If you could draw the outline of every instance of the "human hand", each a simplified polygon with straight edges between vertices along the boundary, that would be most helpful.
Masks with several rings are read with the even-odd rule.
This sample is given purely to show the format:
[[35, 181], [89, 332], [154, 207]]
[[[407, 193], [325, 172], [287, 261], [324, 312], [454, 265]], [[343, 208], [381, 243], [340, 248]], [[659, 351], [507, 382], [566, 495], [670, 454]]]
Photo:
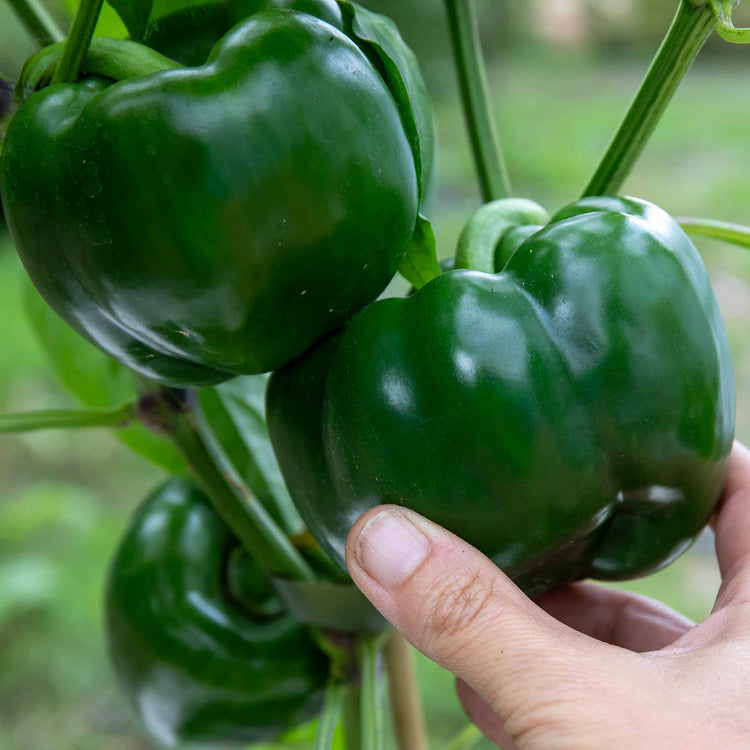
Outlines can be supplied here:
[[746, 748], [750, 746], [750, 534], [750, 450], [737, 442], [733, 448], [724, 495], [712, 522], [722, 582], [711, 616], [697, 625], [656, 601], [589, 583], [570, 584], [531, 602], [489, 559], [457, 537], [416, 514], [398, 506], [380, 506], [365, 513], [354, 525], [347, 541], [347, 563], [354, 582], [390, 622], [419, 650], [457, 675], [457, 693], [468, 715], [492, 741], [505, 748], [630, 748]]

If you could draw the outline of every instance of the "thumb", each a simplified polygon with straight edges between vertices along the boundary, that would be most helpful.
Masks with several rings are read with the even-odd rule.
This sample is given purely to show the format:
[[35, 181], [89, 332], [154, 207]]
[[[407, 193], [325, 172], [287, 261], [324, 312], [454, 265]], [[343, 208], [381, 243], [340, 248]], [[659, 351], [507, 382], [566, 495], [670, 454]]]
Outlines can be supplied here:
[[636, 655], [619, 648], [603, 644], [556, 621], [527, 598], [489, 559], [459, 538], [413, 512], [398, 506], [380, 506], [365, 513], [354, 525], [347, 540], [347, 564], [353, 580], [374, 605], [417, 649], [461, 678], [486, 699], [513, 737], [525, 733], [524, 721], [552, 704], [563, 712], [594, 694], [600, 703], [608, 693], [615, 702], [613, 679], [621, 668], [630, 673]]

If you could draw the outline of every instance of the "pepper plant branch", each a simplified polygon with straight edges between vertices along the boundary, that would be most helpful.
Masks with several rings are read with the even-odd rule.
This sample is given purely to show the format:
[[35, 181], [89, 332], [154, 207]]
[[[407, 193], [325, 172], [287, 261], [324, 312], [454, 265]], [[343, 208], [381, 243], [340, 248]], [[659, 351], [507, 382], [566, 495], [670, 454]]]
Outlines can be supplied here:
[[202, 423], [202, 417], [195, 393], [155, 386], [139, 379], [138, 383], [142, 393], [139, 403], [139, 411], [142, 419], [150, 428], [170, 439], [186, 460], [188, 465], [220, 516], [259, 564], [267, 573], [281, 577], [299, 580], [314, 580], [315, 576], [311, 568], [258, 500], [254, 498], [224, 454], [207, 425]]
[[358, 646], [361, 682], [361, 750], [383, 750], [384, 746], [385, 724], [383, 697], [381, 689], [383, 660], [382, 644], [383, 634], [369, 634], [363, 636]]
[[583, 196], [616, 194], [629, 174], [657, 125], [678, 86], [714, 27], [713, 13], [708, 5], [695, 6], [688, 0], [680, 0], [678, 10], [664, 39], [619, 128], [584, 191]]
[[65, 40], [62, 55], [52, 78], [52, 84], [71, 82], [77, 78], [80, 66], [90, 44], [104, 0], [79, 0], [72, 25]]
[[31, 36], [42, 46], [61, 41], [65, 38], [65, 34], [42, 0], [9, 0], [9, 4], [22, 24]]
[[324, 702], [324, 707], [320, 717], [314, 741], [313, 750], [332, 750], [335, 732], [340, 722], [346, 693], [346, 684], [338, 680], [331, 680], [327, 685]]
[[386, 644], [384, 652], [390, 697], [390, 703], [397, 743], [399, 750], [428, 750], [427, 734], [422, 709], [414, 664], [412, 648], [399, 632], [393, 631]]
[[350, 680], [346, 685], [346, 692], [344, 702], [343, 722], [344, 736], [344, 747], [348, 750], [363, 750], [361, 742], [362, 729], [361, 702], [362, 693], [359, 677], [355, 680]]
[[735, 27], [732, 19], [732, 12], [739, 3], [740, 0], [709, 0], [714, 12], [717, 33], [725, 40], [734, 43], [746, 44], [750, 43], [750, 28], [739, 28]]
[[677, 221], [687, 234], [694, 236], [701, 236], [722, 241], [750, 249], [750, 227], [728, 222], [704, 218], [690, 217], [677, 217]]
[[508, 196], [511, 191], [510, 182], [490, 106], [489, 96], [476, 14], [473, 0], [445, 0], [454, 61], [458, 77], [464, 112], [483, 202], [487, 202]]
[[136, 416], [136, 407], [134, 403], [129, 403], [122, 406], [110, 409], [86, 410], [69, 410], [63, 409], [43, 410], [20, 413], [10, 413], [0, 414], [0, 433], [15, 433], [35, 431], [49, 429], [73, 429], [103, 427], [114, 428], [123, 428], [128, 426]]

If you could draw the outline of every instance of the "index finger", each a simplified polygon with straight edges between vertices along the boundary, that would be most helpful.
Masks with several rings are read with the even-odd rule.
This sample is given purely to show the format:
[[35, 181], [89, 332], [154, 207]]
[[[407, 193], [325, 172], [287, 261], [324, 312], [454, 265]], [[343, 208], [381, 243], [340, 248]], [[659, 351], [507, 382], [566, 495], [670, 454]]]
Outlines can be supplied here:
[[717, 607], [723, 606], [739, 597], [746, 598], [750, 595], [750, 450], [738, 441], [735, 441], [729, 462], [729, 466], [725, 490], [713, 524], [716, 535], [716, 549], [722, 580], [722, 586], [717, 602]]

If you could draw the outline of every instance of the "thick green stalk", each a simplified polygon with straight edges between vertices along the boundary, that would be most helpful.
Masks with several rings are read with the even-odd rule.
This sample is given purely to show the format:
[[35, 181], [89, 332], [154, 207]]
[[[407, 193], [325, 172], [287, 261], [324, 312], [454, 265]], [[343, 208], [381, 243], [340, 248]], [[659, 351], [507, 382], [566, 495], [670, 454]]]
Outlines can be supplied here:
[[128, 426], [136, 415], [135, 404], [130, 403], [122, 406], [110, 409], [88, 410], [44, 410], [21, 413], [12, 413], [0, 414], [0, 433], [14, 433], [35, 431], [49, 429], [74, 429], [99, 427], [118, 428], [123, 428]]
[[359, 646], [359, 657], [361, 680], [361, 750], [383, 750], [385, 735], [385, 716], [382, 691], [382, 634], [362, 636]]
[[455, 65], [458, 76], [463, 106], [483, 202], [487, 202], [508, 196], [511, 190], [510, 182], [491, 111], [484, 62], [482, 54], [477, 21], [473, 0], [445, 0], [446, 9]]
[[64, 32], [41, 0], [9, 0], [10, 5], [21, 22], [32, 37], [42, 46], [61, 41], [65, 38]]
[[344, 747], [348, 750], [364, 750], [361, 743], [362, 727], [361, 703], [362, 693], [359, 678], [347, 682], [344, 706], [343, 722], [344, 736]]
[[418, 684], [416, 678], [412, 648], [399, 632], [394, 631], [389, 638], [384, 651], [389, 688], [391, 711], [399, 750], [428, 750], [427, 734], [422, 709]]
[[320, 717], [314, 741], [313, 750], [331, 750], [336, 730], [340, 722], [346, 693], [346, 684], [338, 680], [331, 680], [327, 686], [323, 710]]
[[195, 394], [169, 388], [163, 388], [139, 381], [142, 395], [139, 404], [140, 417], [150, 428], [171, 440], [183, 456], [217, 512], [262, 568], [271, 575], [298, 580], [314, 580], [315, 576], [311, 568], [258, 500], [254, 498], [223, 452], [207, 425], [203, 424], [199, 405]]
[[713, 29], [714, 21], [711, 8], [707, 5], [695, 6], [688, 0], [681, 0], [675, 17], [627, 113], [607, 150], [583, 192], [584, 196], [617, 194], [629, 174], [653, 132], [679, 84]]
[[686, 233], [692, 236], [701, 236], [730, 243], [742, 247], [750, 249], [750, 227], [723, 221], [692, 217], [678, 217], [677, 220]]
[[64, 44], [63, 52], [52, 79], [53, 84], [76, 81], [81, 63], [89, 47], [103, 4], [103, 0], [79, 0], [79, 2], [73, 22]]

